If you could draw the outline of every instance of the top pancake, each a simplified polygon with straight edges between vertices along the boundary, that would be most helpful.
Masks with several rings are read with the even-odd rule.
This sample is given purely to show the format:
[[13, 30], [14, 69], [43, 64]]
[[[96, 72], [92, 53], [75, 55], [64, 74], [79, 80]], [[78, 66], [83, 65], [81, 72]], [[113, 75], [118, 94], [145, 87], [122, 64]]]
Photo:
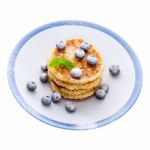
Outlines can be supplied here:
[[[82, 39], [69, 39], [71, 40], [66, 40], [66, 48], [63, 50], [57, 50], [57, 48], [54, 48], [50, 54], [48, 61], [48, 65], [53, 58], [59, 57], [63, 57], [75, 63], [77, 67], [81, 69], [83, 74], [82, 75], [81, 77], [76, 79], [76, 78], [71, 77], [70, 70], [64, 67], [56, 67], [54, 68], [48, 67], [48, 75], [52, 74], [55, 75], [56, 78], [64, 82], [71, 83], [86, 83], [94, 80], [98, 77], [100, 77], [103, 70], [103, 61], [102, 56], [98, 50], [92, 45], [90, 43], [90, 47], [88, 51], [87, 53], [86, 51], [84, 58], [80, 59], [76, 58], [74, 54], [77, 49], [80, 48], [80, 44], [85, 41]], [[97, 64], [95, 65], [89, 65], [86, 60], [88, 55], [91, 55], [96, 57], [97, 59]]]

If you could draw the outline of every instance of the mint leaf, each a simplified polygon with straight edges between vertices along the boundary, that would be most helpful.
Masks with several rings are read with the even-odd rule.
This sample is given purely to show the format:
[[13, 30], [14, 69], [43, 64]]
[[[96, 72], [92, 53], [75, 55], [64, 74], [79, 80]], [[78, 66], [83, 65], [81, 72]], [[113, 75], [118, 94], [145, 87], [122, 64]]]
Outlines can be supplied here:
[[62, 57], [58, 57], [54, 58], [49, 64], [49, 67], [52, 67], [63, 66], [69, 69], [73, 69], [75, 66], [75, 64], [69, 60], [66, 59]]

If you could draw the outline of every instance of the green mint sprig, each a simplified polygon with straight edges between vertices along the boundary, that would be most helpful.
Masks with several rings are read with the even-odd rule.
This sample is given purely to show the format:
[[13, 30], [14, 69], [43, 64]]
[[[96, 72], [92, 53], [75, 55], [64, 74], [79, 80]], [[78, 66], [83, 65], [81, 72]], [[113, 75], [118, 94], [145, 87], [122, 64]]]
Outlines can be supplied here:
[[75, 68], [76, 65], [72, 62], [70, 60], [66, 59], [63, 57], [57, 57], [53, 59], [52, 59], [50, 63], [49, 62], [49, 67], [55, 68], [53, 67], [61, 66], [65, 67], [69, 69], [71, 69]]

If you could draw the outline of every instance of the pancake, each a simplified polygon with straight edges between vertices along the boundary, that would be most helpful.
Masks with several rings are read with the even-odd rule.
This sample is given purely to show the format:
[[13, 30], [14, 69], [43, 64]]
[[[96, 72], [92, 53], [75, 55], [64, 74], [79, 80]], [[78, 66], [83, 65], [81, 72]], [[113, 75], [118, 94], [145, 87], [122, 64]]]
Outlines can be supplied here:
[[64, 93], [58, 88], [54, 82], [50, 81], [52, 90], [56, 92], [59, 92], [64, 98], [74, 100], [81, 100], [91, 96], [95, 93], [95, 90], [94, 89], [87, 91], [84, 93], [77, 95], [70, 95], [66, 93]]
[[53, 75], [52, 74], [49, 76], [52, 81], [53, 81], [58, 85], [70, 90], [80, 90], [81, 89], [82, 90], [87, 89], [91, 89], [95, 87], [100, 86], [101, 78], [99, 77], [92, 81], [85, 83], [82, 84], [80, 83], [75, 84], [62, 81], [58, 79]]
[[[58, 51], [57, 48], [54, 48], [51, 53], [48, 60], [48, 64], [54, 58], [59, 57], [63, 57], [70, 60], [76, 64], [76, 67], [80, 68], [82, 70], [83, 74], [81, 78], [79, 79], [72, 78], [70, 75], [70, 70], [64, 67], [58, 67], [52, 68], [48, 67], [48, 75], [50, 76], [51, 73], [57, 75], [56, 78], [62, 81], [70, 83], [86, 83], [92, 81], [101, 76], [103, 69], [103, 61], [102, 56], [98, 50], [92, 45], [90, 45], [90, 47], [87, 53], [86, 52], [84, 58], [80, 60], [74, 56], [75, 51], [79, 48], [80, 48], [80, 44], [85, 40], [81, 39], [72, 39], [66, 41], [66, 47], [64, 50]], [[92, 55], [97, 57], [97, 63], [94, 67], [88, 64], [86, 60], [88, 55]]]
[[60, 86], [57, 84], [52, 80], [49, 82], [53, 82], [57, 87], [57, 89], [58, 87], [60, 91], [66, 94], [71, 95], [77, 95], [85, 93], [88, 91], [95, 89], [96, 89], [101, 86], [99, 85], [101, 84], [96, 85], [98, 86], [92, 87], [89, 89], [81, 89], [71, 90], [67, 89], [64, 87]]
[[[82, 70], [82, 76], [79, 78], [73, 78], [70, 73], [70, 69], [67, 68], [63, 66], [49, 67], [48, 65], [48, 75], [50, 84], [53, 91], [57, 91], [58, 92], [65, 98], [73, 100], [79, 100], [84, 99], [94, 94], [96, 90], [100, 87], [101, 79], [102, 81], [103, 63], [103, 59], [101, 54], [91, 43], [88, 50], [82, 59], [79, 59], [75, 57], [75, 51], [80, 48], [81, 43], [85, 41], [82, 39], [69, 39], [71, 40], [66, 40], [65, 45], [66, 43], [66, 48], [62, 50], [58, 50], [57, 48], [54, 48], [51, 52], [48, 59], [48, 64], [54, 59], [60, 57], [62, 57], [73, 62], [76, 66], [76, 68], [78, 68]], [[90, 55], [95, 56], [98, 62], [94, 65], [89, 65], [87, 62], [87, 57]]]

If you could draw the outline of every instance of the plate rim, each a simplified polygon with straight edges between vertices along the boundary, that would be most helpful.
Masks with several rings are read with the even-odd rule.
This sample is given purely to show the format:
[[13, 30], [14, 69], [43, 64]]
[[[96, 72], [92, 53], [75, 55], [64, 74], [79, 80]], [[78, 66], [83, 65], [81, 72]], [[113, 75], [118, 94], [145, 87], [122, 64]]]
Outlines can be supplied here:
[[[107, 28], [97, 24], [85, 21], [77, 20], [63, 20], [61, 21], [57, 21], [46, 24], [39, 27], [31, 31], [20, 40], [12, 52], [9, 59], [7, 70], [7, 76], [9, 85], [12, 92], [15, 98], [22, 107], [25, 110], [31, 115], [37, 119], [49, 125], [64, 129], [75, 130], [85, 130], [92, 129], [104, 126], [118, 119], [128, 112], [130, 109], [134, 104], [136, 102], [141, 90], [143, 78], [143, 75], [141, 65], [139, 60], [133, 49], [130, 46], [124, 39], [114, 32]], [[135, 82], [134, 87], [132, 93], [129, 98], [125, 105], [118, 110], [117, 112], [106, 118], [90, 124], [84, 124], [82, 125], [67, 123], [60, 122], [49, 118], [41, 114], [36, 111], [29, 105], [26, 102], [20, 93], [17, 87], [15, 80], [14, 69], [16, 58], [24, 44], [33, 37], [37, 34], [47, 29], [48, 29], [59, 26], [63, 26], [65, 25], [74, 25], [87, 27], [92, 28], [105, 33], [112, 37], [113, 38], [119, 43], [122, 45], [129, 55], [133, 63], [135, 71]]]

